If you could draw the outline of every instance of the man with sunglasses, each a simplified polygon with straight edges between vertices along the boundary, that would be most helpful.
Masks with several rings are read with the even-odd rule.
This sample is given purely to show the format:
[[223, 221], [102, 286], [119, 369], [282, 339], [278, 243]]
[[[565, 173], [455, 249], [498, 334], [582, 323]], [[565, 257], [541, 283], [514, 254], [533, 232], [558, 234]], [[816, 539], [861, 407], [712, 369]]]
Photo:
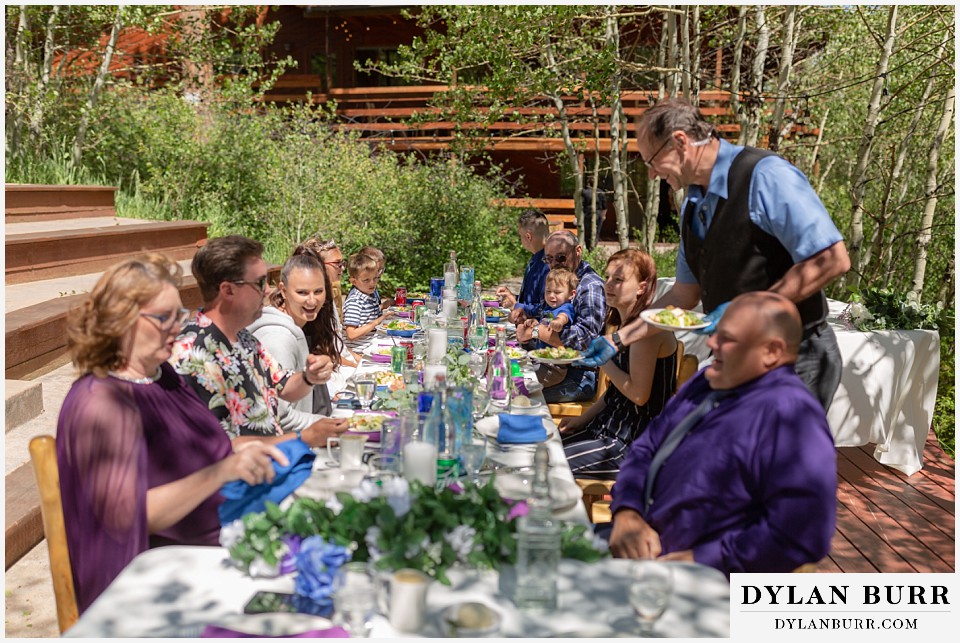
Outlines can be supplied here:
[[209, 240], [194, 256], [191, 267], [204, 301], [203, 309], [184, 326], [169, 360], [217, 417], [225, 431], [236, 442], [260, 440], [276, 443], [300, 437], [310, 446], [326, 445], [326, 438], [336, 435], [335, 427], [317, 422], [301, 432], [284, 434], [278, 420], [278, 399], [296, 401], [311, 393], [314, 385], [325, 383], [332, 373], [332, 363], [327, 356], [308, 355], [306, 369], [296, 373], [283, 369], [246, 328], [261, 315], [268, 276], [266, 264], [262, 258], [263, 245], [256, 241], [236, 234]]
[[[568, 231], [558, 231], [548, 235], [544, 248], [544, 261], [550, 269], [565, 268], [576, 274], [579, 281], [572, 301], [576, 320], [559, 331], [553, 331], [546, 322], [532, 327], [518, 326], [517, 335], [519, 342], [526, 342], [540, 340], [552, 346], [562, 346], [582, 351], [588, 347], [593, 340], [602, 334], [606, 315], [606, 302], [603, 280], [587, 262], [582, 260], [582, 248], [576, 236]], [[565, 379], [556, 385], [544, 388], [543, 393], [547, 403], [578, 402], [592, 399], [596, 392], [596, 369], [572, 366], [567, 369]]]
[[[822, 289], [851, 267], [842, 236], [805, 176], [785, 159], [759, 148], [734, 146], [721, 139], [715, 127], [703, 119], [700, 111], [682, 99], [669, 99], [647, 110], [638, 122], [638, 149], [651, 177], [665, 179], [673, 190], [686, 190], [681, 219], [681, 240], [674, 286], [653, 303], [652, 307], [674, 306], [690, 310], [700, 301], [714, 327], [728, 301], [745, 292], [767, 290], [783, 295], [798, 306], [804, 331], [795, 370], [826, 410], [839, 384], [842, 365], [835, 335], [826, 323], [827, 303]], [[593, 366], [603, 364], [622, 348], [658, 330], [639, 319], [593, 343], [579, 364]]]

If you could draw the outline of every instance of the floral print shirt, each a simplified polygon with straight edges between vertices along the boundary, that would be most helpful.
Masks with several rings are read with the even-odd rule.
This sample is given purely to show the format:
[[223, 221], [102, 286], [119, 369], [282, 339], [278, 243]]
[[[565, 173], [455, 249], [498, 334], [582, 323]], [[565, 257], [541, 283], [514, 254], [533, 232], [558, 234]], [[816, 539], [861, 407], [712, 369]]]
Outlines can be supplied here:
[[215, 415], [230, 438], [241, 436], [270, 436], [283, 434], [278, 418], [278, 396], [293, 372], [282, 368], [246, 328], [238, 332], [236, 344], [232, 344], [222, 331], [200, 311], [184, 328], [175, 344], [170, 361], [174, 367], [194, 389]]

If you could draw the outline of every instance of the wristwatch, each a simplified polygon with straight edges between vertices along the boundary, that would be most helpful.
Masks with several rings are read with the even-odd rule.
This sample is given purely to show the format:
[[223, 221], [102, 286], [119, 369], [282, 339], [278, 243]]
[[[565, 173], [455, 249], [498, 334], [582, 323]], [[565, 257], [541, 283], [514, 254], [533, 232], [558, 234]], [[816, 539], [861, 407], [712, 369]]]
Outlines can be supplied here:
[[619, 332], [615, 331], [612, 335], [612, 339], [618, 351], [622, 350], [624, 349], [624, 345], [621, 339], [620, 340]]
[[539, 328], [538, 326], [534, 326], [532, 330], [532, 339], [534, 340], [538, 340], [539, 338]]
[[302, 378], [306, 384], [312, 387], [316, 385], [315, 383], [310, 381], [307, 375], [307, 370], [305, 369], [300, 373], [302, 374]]

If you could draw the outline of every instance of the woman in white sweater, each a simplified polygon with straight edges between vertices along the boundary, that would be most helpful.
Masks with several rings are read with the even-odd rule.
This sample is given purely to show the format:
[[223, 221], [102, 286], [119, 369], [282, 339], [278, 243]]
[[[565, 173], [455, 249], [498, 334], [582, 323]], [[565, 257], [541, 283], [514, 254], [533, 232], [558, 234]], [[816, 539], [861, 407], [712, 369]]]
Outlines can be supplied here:
[[[329, 281], [319, 258], [309, 249], [299, 246], [282, 267], [280, 285], [270, 296], [271, 305], [264, 308], [261, 316], [248, 327], [274, 359], [286, 369], [298, 371], [305, 367], [307, 355], [312, 352], [331, 356], [336, 362], [343, 344], [335, 331], [335, 312], [332, 300], [326, 296], [329, 291]], [[325, 444], [326, 438], [339, 435], [348, 428], [347, 420], [328, 417], [332, 410], [326, 386], [316, 386], [313, 394], [293, 403], [279, 400], [280, 422], [284, 431], [310, 431], [313, 442]]]

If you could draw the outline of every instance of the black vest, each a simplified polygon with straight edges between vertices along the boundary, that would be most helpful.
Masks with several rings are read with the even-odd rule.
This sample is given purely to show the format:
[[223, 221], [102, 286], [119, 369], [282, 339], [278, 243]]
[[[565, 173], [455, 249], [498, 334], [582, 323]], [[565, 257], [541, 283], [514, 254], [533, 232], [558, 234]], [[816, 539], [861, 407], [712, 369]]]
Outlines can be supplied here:
[[[745, 147], [732, 163], [728, 176], [728, 199], [720, 199], [704, 239], [700, 240], [692, 231], [693, 204], [689, 202], [684, 212], [682, 235], [686, 260], [692, 272], [698, 279], [704, 311], [709, 313], [721, 304], [744, 292], [765, 290], [780, 279], [794, 264], [791, 256], [778, 239], [762, 230], [751, 221], [749, 215], [750, 184], [754, 168], [759, 161], [774, 153], [751, 147]], [[821, 290], [797, 305], [804, 328], [811, 328], [826, 319], [827, 307], [825, 295]]]

